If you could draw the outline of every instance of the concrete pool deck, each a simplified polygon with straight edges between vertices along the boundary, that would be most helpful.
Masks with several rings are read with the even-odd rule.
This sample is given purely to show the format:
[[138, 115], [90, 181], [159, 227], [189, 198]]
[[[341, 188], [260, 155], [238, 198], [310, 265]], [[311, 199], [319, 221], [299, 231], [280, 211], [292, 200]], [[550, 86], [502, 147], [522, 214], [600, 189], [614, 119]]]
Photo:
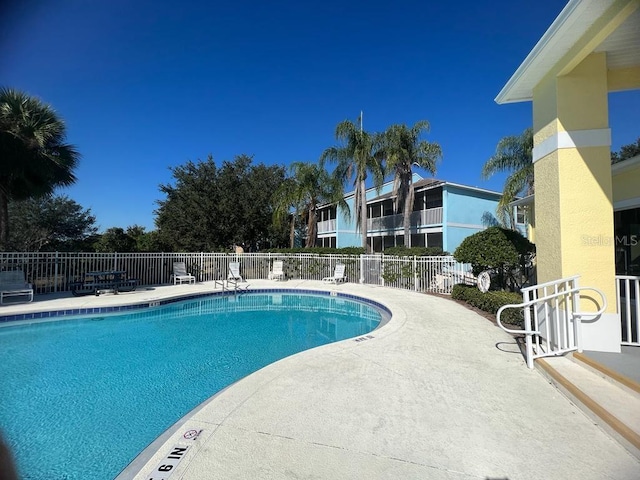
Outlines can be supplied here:
[[[338, 291], [371, 298], [392, 310], [392, 320], [369, 335], [312, 349], [276, 362], [235, 383], [200, 406], [157, 441], [118, 478], [150, 479], [161, 465], [176, 465], [163, 472], [172, 480], [304, 478], [323, 479], [573, 479], [638, 479], [640, 462], [590, 420], [536, 370], [528, 370], [513, 338], [479, 315], [448, 299], [406, 291], [350, 283], [332, 286], [319, 282], [290, 280], [285, 282], [250, 281], [251, 288], [297, 288]], [[33, 303], [1, 307], [0, 315], [32, 311], [145, 302], [182, 294], [212, 291], [212, 284], [155, 288], [118, 295], [40, 300]], [[172, 454], [174, 447], [190, 447], [182, 454]]]

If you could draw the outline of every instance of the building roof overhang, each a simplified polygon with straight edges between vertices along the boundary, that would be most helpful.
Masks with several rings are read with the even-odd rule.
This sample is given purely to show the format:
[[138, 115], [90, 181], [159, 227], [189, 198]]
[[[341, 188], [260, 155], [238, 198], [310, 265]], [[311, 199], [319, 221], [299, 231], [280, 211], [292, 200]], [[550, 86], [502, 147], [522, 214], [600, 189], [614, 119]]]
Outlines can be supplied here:
[[640, 8], [640, 0], [570, 0], [499, 93], [495, 100], [499, 104], [529, 101], [533, 100], [533, 89], [548, 75], [560, 76], [569, 73], [587, 56], [594, 52], [606, 52], [610, 91], [638, 88], [640, 84]]

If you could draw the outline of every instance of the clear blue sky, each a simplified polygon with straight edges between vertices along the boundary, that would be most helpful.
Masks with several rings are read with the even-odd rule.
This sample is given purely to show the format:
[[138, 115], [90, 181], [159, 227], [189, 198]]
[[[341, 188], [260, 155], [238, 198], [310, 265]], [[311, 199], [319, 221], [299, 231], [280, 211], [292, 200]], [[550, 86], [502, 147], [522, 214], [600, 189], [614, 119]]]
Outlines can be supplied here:
[[[167, 1], [5, 0], [0, 8], [0, 85], [25, 91], [52, 105], [67, 124], [69, 141], [82, 153], [77, 185], [61, 191], [93, 212], [101, 229], [138, 224], [152, 230], [159, 184], [172, 181], [168, 167], [213, 155], [218, 164], [242, 153], [253, 155], [256, 163], [288, 165], [291, 161], [316, 161], [325, 148], [334, 144], [335, 125], [346, 118], [355, 120], [363, 109], [365, 130], [380, 131], [395, 123], [412, 123], [426, 118], [432, 125], [427, 139], [441, 144], [445, 156], [436, 173], [440, 179], [501, 191], [503, 176], [483, 182], [479, 171], [501, 137], [519, 133], [532, 124], [530, 103], [498, 106], [493, 99], [567, 2], [563, 0], [531, 1], [343, 1]], [[636, 92], [610, 95], [613, 150], [638, 139], [637, 113], [640, 109], [640, 94]]]

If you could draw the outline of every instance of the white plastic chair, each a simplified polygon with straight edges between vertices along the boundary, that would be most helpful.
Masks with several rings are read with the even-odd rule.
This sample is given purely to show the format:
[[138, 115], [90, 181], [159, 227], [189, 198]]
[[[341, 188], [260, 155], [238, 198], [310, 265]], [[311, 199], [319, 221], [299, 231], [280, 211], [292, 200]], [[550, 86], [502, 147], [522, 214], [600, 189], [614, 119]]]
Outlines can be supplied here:
[[275, 260], [273, 263], [272, 269], [270, 273], [269, 274], [268, 278], [272, 280], [284, 280], [283, 261], [279, 260]]
[[228, 280], [232, 280], [244, 282], [244, 280], [240, 274], [240, 263], [238, 262], [230, 262], [229, 267]]
[[178, 284], [182, 284], [183, 282], [187, 282], [190, 284], [196, 282], [196, 277], [187, 272], [185, 262], [173, 262], [173, 274], [171, 275], [174, 285]]
[[334, 275], [331, 277], [326, 277], [322, 279], [323, 282], [336, 284], [340, 282], [346, 282], [345, 271], [345, 264], [337, 264], [334, 271]]

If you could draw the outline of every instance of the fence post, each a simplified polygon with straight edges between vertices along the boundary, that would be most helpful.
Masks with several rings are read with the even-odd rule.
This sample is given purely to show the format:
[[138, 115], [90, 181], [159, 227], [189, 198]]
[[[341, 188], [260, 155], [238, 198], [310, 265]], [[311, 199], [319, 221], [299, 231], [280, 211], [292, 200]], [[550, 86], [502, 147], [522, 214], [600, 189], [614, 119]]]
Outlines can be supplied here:
[[417, 261], [417, 256], [414, 255], [413, 260], [414, 281], [414, 289], [416, 292], [419, 291], [418, 280]]
[[364, 284], [364, 255], [361, 254], [360, 257], [360, 277], [359, 282], [360, 284]]
[[56, 251], [55, 254], [55, 258], [54, 277], [54, 293], [57, 292], [58, 282], [58, 251]]

